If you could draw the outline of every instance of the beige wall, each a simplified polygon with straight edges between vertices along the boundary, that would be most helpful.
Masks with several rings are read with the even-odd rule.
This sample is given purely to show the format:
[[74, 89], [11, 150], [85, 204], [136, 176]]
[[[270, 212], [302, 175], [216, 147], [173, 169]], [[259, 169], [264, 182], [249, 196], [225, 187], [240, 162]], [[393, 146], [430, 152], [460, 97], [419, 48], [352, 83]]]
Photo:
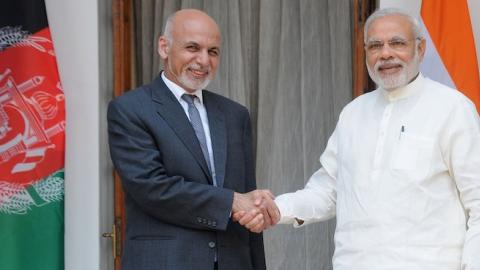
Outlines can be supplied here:
[[46, 0], [47, 14], [57, 57], [59, 72], [66, 98], [66, 122], [65, 201], [65, 270], [105, 270], [112, 269], [111, 244], [100, 237], [102, 232], [109, 231], [113, 220], [112, 185], [112, 171], [106, 146], [106, 105], [111, 96], [111, 45], [111, 0], [84, 0], [80, 1]]

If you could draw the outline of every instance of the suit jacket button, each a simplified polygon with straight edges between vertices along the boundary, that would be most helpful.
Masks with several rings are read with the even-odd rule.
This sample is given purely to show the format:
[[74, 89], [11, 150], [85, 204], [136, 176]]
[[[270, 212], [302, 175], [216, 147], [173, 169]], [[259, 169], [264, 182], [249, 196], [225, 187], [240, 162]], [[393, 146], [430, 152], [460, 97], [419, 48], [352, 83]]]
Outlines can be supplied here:
[[215, 248], [216, 244], [216, 243], [212, 241], [208, 243], [208, 246], [211, 248]]

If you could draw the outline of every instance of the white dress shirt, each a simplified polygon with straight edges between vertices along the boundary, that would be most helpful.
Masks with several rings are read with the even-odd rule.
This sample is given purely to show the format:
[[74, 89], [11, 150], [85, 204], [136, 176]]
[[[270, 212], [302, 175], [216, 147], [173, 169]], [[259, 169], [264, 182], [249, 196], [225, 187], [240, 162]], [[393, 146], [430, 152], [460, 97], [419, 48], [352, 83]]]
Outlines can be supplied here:
[[[278, 196], [276, 200], [282, 216], [281, 223], [294, 223], [295, 228], [337, 216], [333, 265], [335, 270], [480, 270], [480, 122], [478, 114], [472, 102], [459, 92], [424, 77], [420, 74], [413, 82], [404, 87], [390, 92], [380, 89], [358, 97], [343, 109], [336, 127], [320, 160], [322, 167], [313, 174], [303, 190]], [[294, 218], [305, 220], [301, 226]]]
[[198, 99], [194, 99], [194, 104], [199, 112], [206, 139], [209, 160], [211, 167], [212, 178], [216, 179], [214, 160], [211, 139], [210, 131], [207, 113], [206, 109], [203, 103], [203, 90], [199, 89], [192, 93], [187, 92], [181, 87], [170, 80], [164, 75], [162, 71], [161, 76], [163, 80], [169, 89], [174, 95], [184, 110], [185, 113], [190, 121], [190, 117], [188, 111], [188, 103], [182, 99], [182, 95], [185, 94], [194, 95], [198, 97]]

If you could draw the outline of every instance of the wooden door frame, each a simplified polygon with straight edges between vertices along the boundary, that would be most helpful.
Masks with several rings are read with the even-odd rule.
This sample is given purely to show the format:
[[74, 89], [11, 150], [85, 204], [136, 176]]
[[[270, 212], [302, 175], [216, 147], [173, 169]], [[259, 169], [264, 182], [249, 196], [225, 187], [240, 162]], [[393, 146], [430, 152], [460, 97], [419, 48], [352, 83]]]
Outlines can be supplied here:
[[[132, 79], [132, 60], [133, 48], [132, 44], [133, 14], [133, 0], [112, 0], [113, 40], [113, 47], [114, 51], [113, 58], [113, 63], [114, 97], [118, 97], [133, 86]], [[114, 247], [114, 270], [120, 270], [121, 257], [123, 253], [123, 242], [125, 234], [125, 216], [124, 195], [120, 178], [117, 172], [114, 171], [114, 230], [115, 236]]]
[[[115, 97], [122, 95], [123, 93], [134, 86], [132, 73], [133, 61], [133, 18], [133, 0], [112, 0], [113, 22], [113, 45], [114, 49], [113, 64], [114, 94]], [[365, 57], [363, 37], [363, 27], [367, 17], [375, 10], [376, 4], [376, 0], [354, 0], [352, 43], [352, 62], [353, 84], [352, 86], [353, 96], [356, 97], [374, 88], [374, 84], [369, 78], [365, 63]], [[120, 270], [120, 261], [123, 251], [123, 238], [125, 234], [125, 218], [124, 195], [122, 188], [121, 181], [118, 174], [114, 171], [114, 219], [116, 227], [116, 243], [115, 270]]]
[[375, 85], [368, 74], [365, 61], [364, 38], [364, 27], [366, 20], [371, 13], [373, 13], [376, 7], [376, 0], [355, 0], [354, 2], [353, 34], [352, 42], [353, 58], [352, 64], [353, 82], [353, 98], [358, 97], [358, 96], [374, 89]]

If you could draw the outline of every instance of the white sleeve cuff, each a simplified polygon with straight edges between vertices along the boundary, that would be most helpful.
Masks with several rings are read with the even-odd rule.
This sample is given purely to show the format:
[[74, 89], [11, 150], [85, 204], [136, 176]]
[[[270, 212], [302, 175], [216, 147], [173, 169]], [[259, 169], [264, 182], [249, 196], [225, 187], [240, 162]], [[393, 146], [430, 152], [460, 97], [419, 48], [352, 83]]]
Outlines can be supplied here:
[[291, 208], [291, 203], [288, 202], [288, 197], [283, 195], [279, 195], [275, 200], [275, 204], [276, 203], [279, 209], [281, 217], [279, 222], [277, 223], [280, 224], [292, 224], [296, 228], [301, 227], [305, 225], [305, 221], [301, 224], [297, 222], [297, 217], [294, 216], [292, 206]]

